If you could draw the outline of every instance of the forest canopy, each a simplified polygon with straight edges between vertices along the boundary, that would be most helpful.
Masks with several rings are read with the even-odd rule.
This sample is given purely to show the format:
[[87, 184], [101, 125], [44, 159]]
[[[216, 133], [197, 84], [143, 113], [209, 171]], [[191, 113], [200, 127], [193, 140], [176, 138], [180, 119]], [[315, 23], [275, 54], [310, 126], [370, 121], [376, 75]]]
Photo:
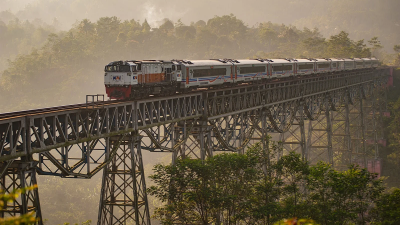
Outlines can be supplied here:
[[[105, 13], [98, 17], [90, 13], [110, 10], [110, 7], [96, 8], [95, 0], [51, 1], [49, 8], [56, 9], [47, 14], [43, 4], [50, 1], [38, 0], [38, 4], [29, 6], [15, 14], [9, 11], [0, 11], [0, 101], [2, 105], [0, 112], [13, 111], [34, 108], [83, 102], [86, 94], [104, 93], [103, 74], [104, 65], [111, 61], [133, 59], [173, 59], [252, 58], [358, 57], [376, 56], [387, 64], [400, 65], [400, 43], [395, 43], [400, 37], [396, 23], [400, 14], [395, 12], [399, 9], [392, 4], [400, 4], [398, 0], [389, 0], [390, 4], [385, 4], [372, 0], [356, 0], [351, 2], [343, 0], [326, 2], [313, 0], [295, 0], [281, 7], [272, 2], [269, 8], [258, 7], [257, 15], [268, 15], [265, 20], [244, 21], [245, 15], [236, 13], [213, 17], [212, 10], [205, 10], [208, 14], [196, 19], [191, 23], [178, 17], [155, 19], [150, 17], [146, 20], [133, 13], [117, 13], [126, 17], [120, 18]], [[54, 177], [42, 177], [40, 189], [43, 209], [53, 212], [44, 215], [51, 223], [69, 221], [81, 222], [97, 218], [97, 209], [88, 209], [87, 205], [97, 205], [100, 188], [99, 176], [85, 184], [80, 181], [61, 180]], [[393, 161], [384, 171], [391, 169], [389, 180], [398, 185], [397, 173], [400, 163], [398, 140], [399, 135], [398, 126], [393, 125], [387, 131], [394, 134], [388, 142], [390, 149], [381, 151], [381, 157]], [[70, 26], [63, 19], [64, 14], [72, 15], [77, 9], [81, 17]], [[298, 11], [303, 18], [291, 23], [287, 17], [281, 17], [283, 9], [288, 14]], [[400, 103], [392, 105], [393, 120], [398, 122]], [[33, 19], [32, 15], [54, 16], [58, 12], [60, 20], [54, 19]], [[389, 196], [381, 201], [396, 203], [399, 191], [394, 201]], [[215, 1], [206, 0], [194, 4], [214, 3]], [[58, 190], [63, 188], [75, 190], [61, 193]], [[238, 3], [238, 7], [244, 7], [248, 2]], [[360, 7], [357, 11], [351, 11], [358, 3]], [[385, 53], [386, 49], [393, 50], [395, 54]], [[314, 13], [306, 15], [306, 7]], [[118, 10], [130, 10], [121, 6]], [[388, 211], [384, 207], [380, 215]], [[67, 2], [72, 2], [70, 7], [66, 7]], [[327, 11], [319, 10], [323, 7], [327, 7]], [[221, 1], [213, 8], [219, 8]], [[92, 193], [85, 196], [81, 193]], [[80, 204], [82, 200], [87, 204]], [[88, 14], [81, 10], [87, 10]]]
[[[321, 57], [358, 57], [383, 56], [379, 37], [371, 37], [371, 41], [359, 40], [351, 40], [349, 33], [343, 31], [328, 38], [323, 37], [317, 28], [311, 29], [307, 28], [299, 29], [293, 25], [276, 24], [269, 22], [261, 22], [256, 26], [250, 27], [234, 15], [216, 16], [205, 21], [201, 20], [186, 26], [181, 20], [175, 21], [165, 19], [159, 27], [151, 27], [147, 20], [142, 22], [132, 19], [123, 21], [116, 17], [102, 17], [95, 22], [85, 19], [76, 23], [69, 31], [52, 33], [52, 26], [37, 25], [27, 22], [20, 22], [17, 18], [6, 23], [0, 21], [0, 39], [6, 50], [0, 53], [0, 66], [5, 64], [5, 58], [12, 58], [13, 54], [20, 53], [15, 59], [9, 61], [0, 78], [0, 102], [4, 102], [1, 112], [48, 106], [70, 104], [84, 101], [85, 94], [95, 94], [104, 92], [102, 75], [104, 66], [111, 61], [133, 59], [198, 59], [221, 58], [298, 58]], [[14, 52], [15, 46], [27, 46], [22, 50]]]

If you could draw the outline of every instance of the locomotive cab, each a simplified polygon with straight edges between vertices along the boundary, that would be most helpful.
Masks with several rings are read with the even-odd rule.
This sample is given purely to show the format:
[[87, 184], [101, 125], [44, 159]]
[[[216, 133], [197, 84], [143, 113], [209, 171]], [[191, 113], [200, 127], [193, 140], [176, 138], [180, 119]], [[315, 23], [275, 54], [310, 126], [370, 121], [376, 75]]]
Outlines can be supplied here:
[[121, 61], [112, 62], [105, 66], [104, 82], [106, 87], [106, 92], [109, 97], [115, 99], [122, 99], [130, 95], [130, 86], [135, 83], [131, 78], [132, 76], [132, 70], [133, 64]]
[[117, 61], [109, 63], [105, 68], [105, 83], [107, 95], [111, 99], [132, 99], [152, 95], [159, 95], [163, 93], [175, 93], [177, 85], [176, 83], [180, 81], [181, 77], [180, 65], [175, 65], [172, 61], [156, 60], [132, 60], [128, 61]]

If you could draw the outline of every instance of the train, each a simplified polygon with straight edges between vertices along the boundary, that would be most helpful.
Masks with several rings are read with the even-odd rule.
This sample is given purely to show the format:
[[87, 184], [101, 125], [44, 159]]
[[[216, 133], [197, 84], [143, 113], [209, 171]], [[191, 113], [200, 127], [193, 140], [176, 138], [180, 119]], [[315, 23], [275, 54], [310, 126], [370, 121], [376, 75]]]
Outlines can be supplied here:
[[347, 59], [333, 58], [307, 59], [259, 59], [221, 59], [199, 60], [138, 60], [116, 61], [111, 62], [105, 66], [104, 82], [107, 95], [110, 99], [140, 99], [151, 95], [158, 96], [173, 95], [171, 94], [188, 92], [203, 88], [227, 87], [245, 83], [266, 82], [272, 79], [294, 79], [302, 76], [317, 75], [323, 75], [336, 72], [376, 68], [379, 64], [379, 60], [375, 58], [351, 58]]

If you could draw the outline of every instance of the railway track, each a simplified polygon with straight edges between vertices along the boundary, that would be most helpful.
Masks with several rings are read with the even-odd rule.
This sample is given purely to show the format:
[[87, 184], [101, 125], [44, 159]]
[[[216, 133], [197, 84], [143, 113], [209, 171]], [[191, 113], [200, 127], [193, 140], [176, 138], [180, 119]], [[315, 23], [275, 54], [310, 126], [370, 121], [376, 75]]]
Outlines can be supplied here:
[[[137, 99], [121, 100], [111, 100], [96, 102], [84, 103], [68, 105], [51, 107], [36, 109], [21, 111], [2, 113], [0, 113], [0, 121], [23, 117], [28, 116], [38, 115], [50, 113], [55, 113], [61, 111], [77, 110], [86, 109], [92, 108], [98, 106], [100, 102], [102, 106], [112, 105], [121, 103], [126, 102], [156, 98], [160, 96], [150, 96], [146, 98]], [[253, 83], [244, 83], [233, 86], [227, 87], [218, 87], [204, 88], [200, 88], [184, 93], [176, 93], [175, 95], [178, 97], [189, 93], [192, 94], [209, 91], [223, 91], [228, 89], [258, 86], [266, 83], [259, 83], [255, 82]], [[267, 81], [268, 84], [275, 84], [291, 82], [295, 83], [301, 81], [301, 80], [312, 79], [319, 77], [321, 77], [319, 73], [318, 75], [313, 75], [302, 77], [297, 77], [290, 79], [276, 79]], [[354, 73], [348, 73], [347, 71], [346, 75], [354, 75]]]
[[[0, 121], [9, 119], [35, 115], [41, 114], [54, 113], [59, 111], [63, 111], [74, 110], [84, 109], [98, 105], [99, 104], [95, 102], [93, 103], [84, 103], [68, 105], [52, 107], [22, 111], [4, 113], [0, 114]], [[126, 101], [116, 100], [114, 101], [106, 101], [102, 102], [102, 105], [108, 105], [117, 104]]]

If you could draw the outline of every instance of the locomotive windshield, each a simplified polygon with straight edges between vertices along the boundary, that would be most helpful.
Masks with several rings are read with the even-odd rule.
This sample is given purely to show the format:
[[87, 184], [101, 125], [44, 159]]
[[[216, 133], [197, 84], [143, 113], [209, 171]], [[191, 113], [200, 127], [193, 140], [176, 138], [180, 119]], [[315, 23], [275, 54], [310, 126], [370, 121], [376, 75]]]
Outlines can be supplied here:
[[130, 66], [128, 65], [109, 65], [111, 66], [106, 66], [105, 68], [105, 72], [130, 72]]

